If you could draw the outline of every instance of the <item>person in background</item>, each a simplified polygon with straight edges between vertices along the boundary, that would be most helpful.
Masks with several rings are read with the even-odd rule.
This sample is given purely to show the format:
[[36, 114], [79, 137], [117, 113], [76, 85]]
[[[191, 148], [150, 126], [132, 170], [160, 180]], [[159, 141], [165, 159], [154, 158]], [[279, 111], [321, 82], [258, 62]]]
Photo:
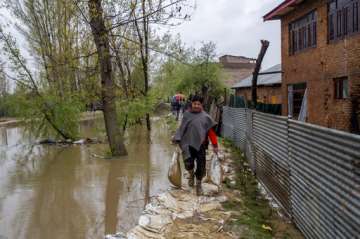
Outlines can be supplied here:
[[180, 110], [183, 115], [185, 111], [185, 105], [186, 103], [185, 98], [184, 96], [181, 100], [180, 105]]
[[174, 116], [176, 116], [176, 109], [177, 105], [176, 100], [176, 95], [175, 95], [171, 97], [171, 111]]
[[[208, 140], [209, 138], [213, 146], [214, 153], [218, 153], [218, 147], [217, 138], [213, 128], [216, 124], [214, 120], [204, 111], [202, 103], [203, 101], [202, 97], [198, 96], [193, 96], [191, 100], [191, 110], [185, 112], [180, 126], [177, 130], [175, 135], [173, 141], [179, 145], [182, 151], [185, 167], [189, 174], [188, 183], [190, 187], [194, 187], [196, 176], [196, 193], [198, 196], [202, 194], [202, 180], [206, 173], [206, 151], [208, 147]], [[196, 161], [196, 171], [194, 171], [195, 165]]]
[[178, 121], [179, 119], [181, 107], [181, 98], [179, 95], [176, 99], [176, 120]]
[[191, 100], [193, 96], [191, 94], [188, 98], [188, 99], [185, 103], [183, 110], [183, 114], [185, 111], [190, 111], [191, 109], [191, 103], [192, 105]]
[[182, 96], [181, 92], [177, 92], [179, 93], [175, 94], [173, 98], [174, 102], [174, 114], [176, 118], [177, 122], [179, 119], [181, 107], [181, 102], [183, 95]]

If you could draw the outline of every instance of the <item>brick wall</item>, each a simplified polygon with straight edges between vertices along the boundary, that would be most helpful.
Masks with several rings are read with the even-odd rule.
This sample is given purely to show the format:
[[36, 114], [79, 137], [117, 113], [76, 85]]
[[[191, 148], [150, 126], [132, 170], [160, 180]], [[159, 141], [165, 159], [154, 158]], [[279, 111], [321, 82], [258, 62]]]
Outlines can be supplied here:
[[[282, 92], [281, 85], [278, 85], [274, 86], [258, 86], [257, 92], [258, 100], [259, 102], [267, 104], [281, 104], [282, 100], [282, 96], [281, 94]], [[236, 96], [244, 96], [247, 101], [251, 101], [251, 88], [238, 88], [240, 89], [236, 89]]]
[[[307, 1], [303, 4], [299, 5], [296, 10], [292, 11], [281, 19], [282, 63], [284, 73], [282, 82], [283, 106], [283, 114], [287, 116], [287, 88], [288, 84], [306, 82], [308, 89], [308, 122], [328, 127], [347, 131], [351, 131], [351, 117], [352, 105], [350, 99], [335, 99], [335, 91], [334, 78], [346, 76], [349, 78], [350, 92], [351, 97], [360, 96], [360, 33], [336, 42], [328, 43], [327, 38], [327, 0], [314, 0], [312, 1]], [[301, 17], [315, 9], [317, 12], [317, 47], [307, 49], [294, 55], [289, 55], [289, 23]]]

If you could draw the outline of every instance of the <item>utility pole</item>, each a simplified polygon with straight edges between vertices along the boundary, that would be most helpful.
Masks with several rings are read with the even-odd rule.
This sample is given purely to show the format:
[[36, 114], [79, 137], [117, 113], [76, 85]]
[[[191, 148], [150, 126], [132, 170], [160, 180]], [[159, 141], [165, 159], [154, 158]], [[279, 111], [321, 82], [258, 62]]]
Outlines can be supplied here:
[[257, 83], [258, 77], [261, 67], [262, 62], [268, 48], [270, 44], [269, 41], [265, 40], [261, 40], [262, 47], [261, 48], [260, 52], [256, 61], [255, 70], [254, 68], [252, 83], [252, 104], [254, 109], [256, 109], [257, 101]]

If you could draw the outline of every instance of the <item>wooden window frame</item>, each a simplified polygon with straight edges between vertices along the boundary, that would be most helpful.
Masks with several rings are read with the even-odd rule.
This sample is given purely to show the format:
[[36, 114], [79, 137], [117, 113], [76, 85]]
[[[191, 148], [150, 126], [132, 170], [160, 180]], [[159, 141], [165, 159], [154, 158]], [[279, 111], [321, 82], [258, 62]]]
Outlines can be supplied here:
[[[350, 98], [349, 97], [349, 81], [348, 77], [345, 76], [345, 77], [334, 78], [334, 98], [338, 100], [342, 100]], [[345, 91], [345, 87], [346, 89], [346, 93], [344, 93]], [[346, 84], [343, 83], [347, 82], [346, 83]]]
[[306, 14], [300, 18], [297, 19], [289, 24], [289, 55], [293, 55], [299, 52], [301, 52], [309, 48], [315, 48], [317, 45], [317, 13], [316, 9]]
[[[291, 95], [292, 93], [292, 103], [291, 101], [292, 107], [292, 113], [291, 117], [296, 118], [299, 116], [301, 109], [302, 102], [304, 97], [307, 86], [307, 82], [299, 82], [301, 83], [288, 84], [288, 89], [290, 85], [292, 89]], [[289, 96], [289, 91], [288, 93], [288, 98]]]
[[328, 34], [328, 43], [333, 42], [339, 40], [341, 40], [346, 37], [351, 36], [360, 32], [360, 0], [331, 0], [328, 4]]

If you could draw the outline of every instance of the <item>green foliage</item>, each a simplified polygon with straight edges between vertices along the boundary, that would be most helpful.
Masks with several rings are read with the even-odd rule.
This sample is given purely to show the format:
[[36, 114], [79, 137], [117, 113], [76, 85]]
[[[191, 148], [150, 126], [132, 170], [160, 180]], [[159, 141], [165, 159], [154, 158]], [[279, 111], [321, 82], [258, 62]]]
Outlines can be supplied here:
[[16, 98], [14, 95], [10, 94], [8, 95], [7, 95], [0, 97], [0, 117], [17, 117], [19, 114], [19, 108], [17, 104], [16, 103]]
[[[42, 97], [38, 97], [25, 90], [19, 90], [13, 94], [7, 96], [4, 106], [9, 116], [16, 117], [25, 120], [29, 127], [29, 129], [40, 135], [49, 135], [53, 136], [57, 134], [52, 124], [54, 124], [59, 127], [62, 131], [67, 133], [70, 137], [74, 139], [78, 136], [79, 130], [78, 121], [80, 118], [84, 107], [79, 97], [75, 95], [63, 98], [61, 98], [55, 95], [43, 93]], [[50, 121], [45, 119], [45, 117], [49, 117]]]
[[[64, 98], [53, 95], [49, 95], [44, 97], [44, 102], [40, 102], [46, 105], [50, 108], [50, 116], [55, 124], [60, 126], [62, 131], [67, 133], [74, 139], [78, 137], [79, 129], [79, 119], [81, 118], [81, 114], [84, 110], [84, 106], [80, 100], [76, 95], [70, 95]], [[49, 129], [54, 130], [50, 126]]]
[[131, 100], [122, 100], [117, 102], [118, 116], [119, 124], [123, 126], [125, 122], [129, 125], [133, 125], [137, 123], [142, 119], [144, 119], [145, 115], [149, 113], [150, 115], [153, 111], [156, 103], [156, 100], [152, 94], [150, 94], [146, 97], [144, 96], [135, 98]]
[[196, 92], [201, 93], [205, 87], [208, 91], [208, 94], [216, 99], [220, 95], [223, 89], [223, 85], [220, 79], [220, 68], [218, 64], [214, 63], [205, 63], [199, 62], [201, 63], [194, 63], [191, 67], [187, 66], [183, 72], [182, 80], [177, 84], [177, 90], [182, 91], [189, 93], [193, 93]]
[[[218, 98], [222, 93], [224, 86], [223, 82], [221, 80], [223, 73], [220, 65], [215, 60], [215, 51], [216, 49], [215, 44], [210, 42], [211, 43], [203, 43], [203, 46], [198, 50], [192, 50], [183, 51], [188, 54], [182, 56], [183, 62], [172, 59], [168, 59], [161, 67], [160, 72], [156, 80], [157, 86], [161, 92], [163, 97], [175, 94], [176, 92], [180, 91], [186, 94], [195, 94], [193, 93], [206, 94], [213, 98]], [[189, 55], [188, 52], [194, 52]]]

